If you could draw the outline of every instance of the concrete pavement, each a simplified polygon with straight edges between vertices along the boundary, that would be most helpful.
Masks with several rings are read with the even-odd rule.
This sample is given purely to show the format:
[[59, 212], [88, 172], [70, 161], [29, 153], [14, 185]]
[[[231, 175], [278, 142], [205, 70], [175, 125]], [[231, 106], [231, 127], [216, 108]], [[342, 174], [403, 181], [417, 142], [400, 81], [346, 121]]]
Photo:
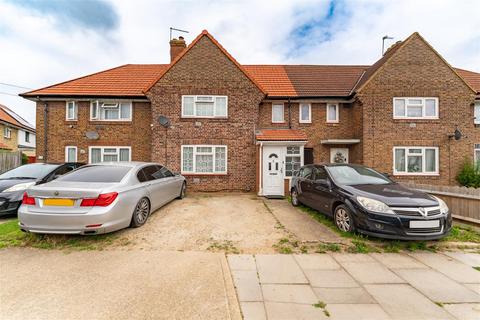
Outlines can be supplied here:
[[[480, 272], [472, 268], [480, 266], [480, 255], [465, 253], [422, 253], [408, 254], [385, 253], [364, 255], [358, 254], [272, 255], [229, 255], [228, 260], [244, 318], [249, 319], [404, 319], [406, 320], [480, 319]], [[248, 282], [238, 275], [249, 272]], [[255, 295], [247, 295], [244, 291], [255, 292]]]

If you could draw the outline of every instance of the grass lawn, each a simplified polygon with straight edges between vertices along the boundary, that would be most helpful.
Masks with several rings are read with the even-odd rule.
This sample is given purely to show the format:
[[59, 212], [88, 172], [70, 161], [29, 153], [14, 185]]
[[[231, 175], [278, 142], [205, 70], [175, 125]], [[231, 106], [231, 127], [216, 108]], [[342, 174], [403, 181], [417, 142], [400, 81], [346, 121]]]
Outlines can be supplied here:
[[[382, 239], [368, 236], [357, 233], [349, 233], [343, 232], [337, 229], [332, 219], [317, 211], [301, 204], [298, 208], [309, 215], [317, 221], [325, 225], [341, 236], [351, 240], [351, 245], [343, 248], [346, 252], [358, 253], [381, 252], [390, 252], [411, 251], [422, 250], [435, 251], [448, 246], [449, 243], [457, 243], [456, 247], [460, 248], [462, 243], [479, 244], [476, 250], [480, 249], [480, 233], [474, 228], [467, 225], [455, 224], [448, 236], [440, 240], [434, 241], [405, 241]], [[316, 252], [339, 251], [339, 245], [329, 244], [320, 244]]]
[[118, 237], [114, 234], [90, 236], [62, 235], [42, 235], [22, 232], [18, 226], [18, 219], [17, 219], [0, 224], [0, 249], [10, 247], [29, 247], [45, 249], [61, 249], [84, 250], [101, 250], [113, 243], [113, 241]]

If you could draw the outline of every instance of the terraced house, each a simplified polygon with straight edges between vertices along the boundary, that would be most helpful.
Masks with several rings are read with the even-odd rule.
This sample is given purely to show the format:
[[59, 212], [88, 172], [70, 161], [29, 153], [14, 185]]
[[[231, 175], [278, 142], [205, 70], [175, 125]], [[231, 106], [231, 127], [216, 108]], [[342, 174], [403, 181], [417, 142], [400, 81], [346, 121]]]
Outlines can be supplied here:
[[315, 162], [347, 162], [363, 164], [392, 175], [397, 179], [439, 184], [455, 184], [455, 176], [465, 160], [480, 156], [480, 74], [451, 67], [417, 32], [394, 45], [374, 65], [240, 65], [207, 31], [203, 31], [189, 46], [182, 38], [170, 40], [171, 63], [154, 65], [126, 65], [22, 94], [37, 103], [37, 156], [44, 161], [83, 161], [88, 162], [134, 160], [160, 162], [188, 177], [189, 188], [206, 191], [233, 190], [256, 190], [260, 195], [281, 196], [287, 193], [290, 176], [303, 164]]

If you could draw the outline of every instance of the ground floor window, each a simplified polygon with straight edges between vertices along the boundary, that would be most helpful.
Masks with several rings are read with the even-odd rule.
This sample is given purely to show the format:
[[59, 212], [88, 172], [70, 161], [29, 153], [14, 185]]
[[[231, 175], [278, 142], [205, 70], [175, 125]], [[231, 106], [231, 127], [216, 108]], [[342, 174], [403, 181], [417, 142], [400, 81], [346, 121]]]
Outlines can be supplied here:
[[126, 146], [118, 147], [100, 147], [94, 146], [96, 147], [89, 147], [89, 162], [92, 163], [106, 162], [131, 161], [131, 148]]
[[209, 145], [183, 145], [182, 148], [181, 160], [182, 164], [182, 173], [218, 174], [217, 173], [223, 174], [227, 172], [227, 146]]
[[66, 146], [65, 149], [65, 161], [68, 162], [77, 162], [77, 147], [75, 146]]
[[394, 174], [402, 175], [403, 174], [411, 175], [432, 174], [438, 174], [439, 151], [437, 147], [394, 147]]
[[285, 161], [285, 176], [288, 177], [292, 177], [294, 173], [294, 172], [299, 170], [301, 166], [301, 153], [300, 146], [287, 146], [287, 149]]

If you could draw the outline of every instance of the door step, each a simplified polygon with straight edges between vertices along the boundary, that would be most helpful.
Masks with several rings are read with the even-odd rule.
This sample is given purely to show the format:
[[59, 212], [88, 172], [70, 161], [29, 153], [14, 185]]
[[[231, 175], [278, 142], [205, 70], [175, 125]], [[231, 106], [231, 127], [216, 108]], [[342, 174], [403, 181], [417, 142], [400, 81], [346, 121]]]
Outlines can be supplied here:
[[285, 199], [285, 196], [279, 195], [266, 195], [265, 197], [268, 199]]

